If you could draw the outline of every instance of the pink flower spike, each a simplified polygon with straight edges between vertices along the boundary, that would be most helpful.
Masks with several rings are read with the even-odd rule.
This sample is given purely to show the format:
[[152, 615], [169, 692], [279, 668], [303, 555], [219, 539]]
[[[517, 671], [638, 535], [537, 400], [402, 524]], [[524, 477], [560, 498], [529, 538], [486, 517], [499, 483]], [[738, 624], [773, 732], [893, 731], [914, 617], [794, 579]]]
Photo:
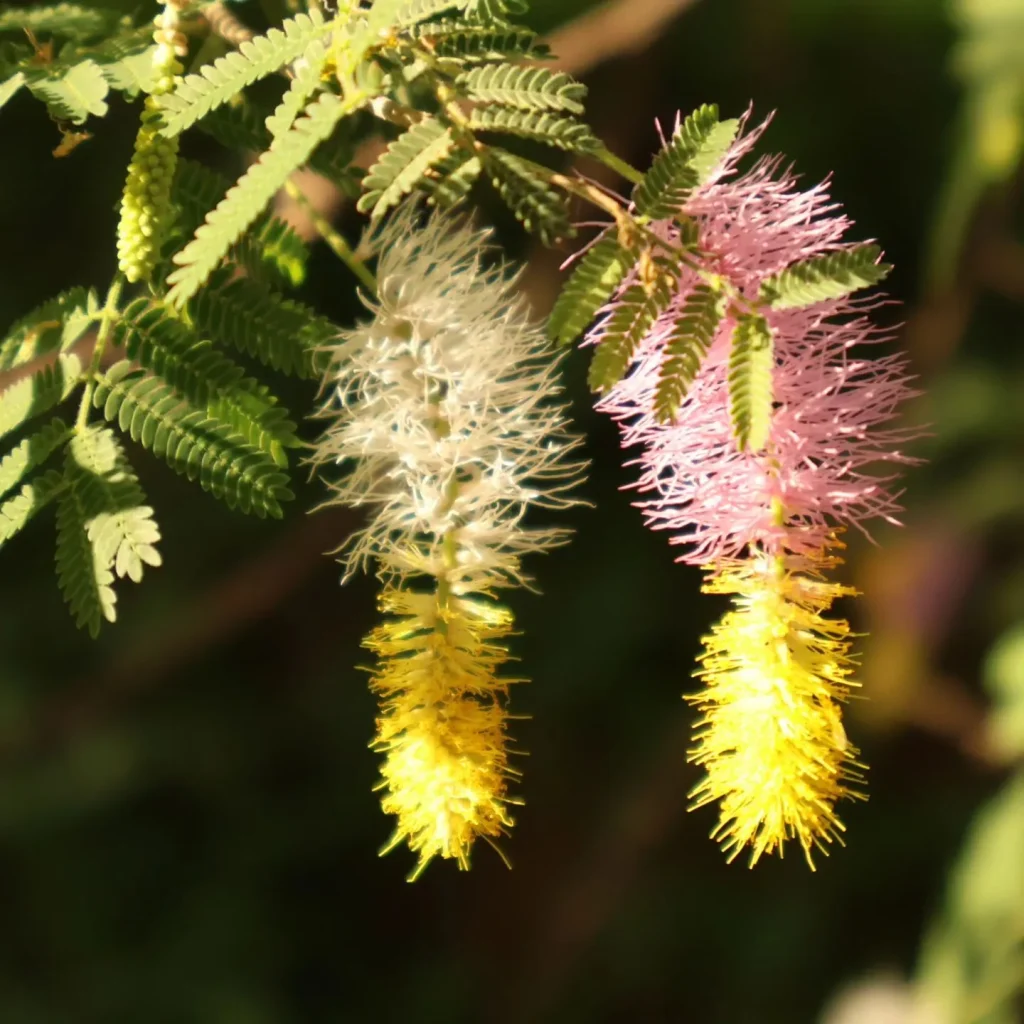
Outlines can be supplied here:
[[[794, 265], [854, 248], [842, 239], [851, 224], [830, 198], [826, 182], [801, 192], [779, 158], [763, 159], [737, 178], [736, 164], [765, 126], [737, 139], [706, 182], [692, 191], [675, 218], [652, 222], [648, 228], [670, 245], [686, 249], [681, 222], [696, 228], [696, 266], [682, 266], [673, 297], [637, 347], [627, 374], [596, 403], [619, 423], [624, 447], [638, 447], [636, 489], [648, 497], [637, 502], [650, 528], [670, 531], [672, 542], [686, 548], [680, 560], [701, 565], [740, 558], [750, 548], [808, 557], [831, 546], [839, 529], [878, 518], [893, 521], [900, 510], [893, 474], [869, 472], [873, 463], [910, 463], [902, 447], [918, 433], [895, 423], [901, 405], [912, 393], [903, 356], [871, 357], [873, 348], [890, 339], [864, 315], [879, 304], [875, 299], [829, 298], [793, 308], [772, 308], [761, 294], [762, 281]], [[773, 332], [773, 410], [767, 442], [759, 451], [740, 450], [730, 412], [729, 359], [739, 310], [755, 306]], [[729, 296], [706, 357], [671, 423], [660, 422], [653, 409], [668, 340], [694, 287], [717, 276]], [[603, 344], [624, 291], [639, 278], [633, 270], [587, 336], [585, 344]]]

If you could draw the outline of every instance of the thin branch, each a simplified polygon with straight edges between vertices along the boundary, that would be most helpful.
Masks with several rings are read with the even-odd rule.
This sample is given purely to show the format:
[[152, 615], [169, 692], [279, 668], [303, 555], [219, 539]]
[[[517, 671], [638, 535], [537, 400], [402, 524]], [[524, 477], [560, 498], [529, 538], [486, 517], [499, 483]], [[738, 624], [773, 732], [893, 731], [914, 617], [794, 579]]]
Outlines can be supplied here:
[[254, 31], [245, 25], [221, 2], [217, 0], [204, 10], [203, 15], [210, 27], [211, 31], [232, 46], [237, 48], [243, 43], [250, 41], [255, 37]]
[[557, 30], [545, 40], [556, 57], [555, 64], [560, 70], [581, 74], [612, 58], [634, 54], [646, 49], [667, 25], [694, 4], [697, 0], [610, 0], [604, 4]]
[[376, 278], [357, 255], [340, 233], [336, 231], [328, 219], [320, 214], [305, 194], [293, 180], [288, 179], [285, 184], [285, 190], [290, 198], [300, 207], [318, 234], [368, 291], [372, 295], [376, 294], [377, 287]]

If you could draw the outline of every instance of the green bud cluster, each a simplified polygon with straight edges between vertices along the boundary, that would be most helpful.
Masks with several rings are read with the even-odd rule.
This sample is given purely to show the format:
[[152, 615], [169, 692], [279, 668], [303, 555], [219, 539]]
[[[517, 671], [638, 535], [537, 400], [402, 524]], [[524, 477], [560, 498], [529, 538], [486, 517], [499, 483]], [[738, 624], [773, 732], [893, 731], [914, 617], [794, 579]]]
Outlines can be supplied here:
[[156, 19], [157, 29], [153, 35], [157, 45], [153, 60], [155, 79], [151, 94], [147, 97], [122, 197], [118, 235], [119, 268], [130, 283], [148, 279], [156, 265], [171, 213], [171, 187], [177, 161], [178, 141], [159, 134], [162, 121], [160, 97], [174, 90], [177, 75], [184, 71], [176, 56], [185, 49], [184, 37], [177, 31], [178, 13], [171, 4]]

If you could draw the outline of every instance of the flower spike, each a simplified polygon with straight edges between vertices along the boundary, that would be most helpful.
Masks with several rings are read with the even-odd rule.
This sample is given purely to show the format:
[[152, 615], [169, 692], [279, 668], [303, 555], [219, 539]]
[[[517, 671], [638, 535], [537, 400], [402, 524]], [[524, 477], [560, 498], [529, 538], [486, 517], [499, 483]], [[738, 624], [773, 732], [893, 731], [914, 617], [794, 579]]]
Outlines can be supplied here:
[[[893, 423], [911, 392], [902, 355], [871, 356], [871, 348], [890, 339], [866, 317], [877, 302], [850, 297], [888, 272], [876, 247], [843, 241], [851, 222], [838, 211], [824, 184], [802, 191], [779, 159], [762, 159], [742, 175], [737, 166], [764, 130], [726, 121], [716, 132], [717, 110], [705, 106], [678, 125], [633, 198], [648, 214], [645, 248], [603, 309], [585, 341], [595, 347], [597, 407], [618, 421], [624, 447], [637, 447], [639, 507], [651, 529], [668, 531], [683, 561], [707, 570], [706, 591], [731, 594], [734, 606], [706, 639], [698, 675], [705, 689], [689, 699], [701, 712], [692, 757], [707, 773], [694, 792], [694, 807], [718, 802], [720, 819], [714, 833], [732, 858], [749, 846], [751, 863], [796, 838], [813, 869], [812, 853], [838, 839], [843, 827], [833, 808], [838, 799], [855, 795], [862, 769], [841, 725], [840, 708], [853, 684], [848, 624], [825, 615], [835, 599], [853, 592], [823, 576], [838, 564], [839, 532], [879, 517], [895, 523], [899, 508], [892, 475], [869, 470], [875, 463], [908, 463], [904, 447], [916, 433]], [[655, 302], [642, 274], [646, 261], [668, 262], [674, 253], [671, 296]], [[630, 309], [647, 295], [646, 322], [641, 325]], [[615, 360], [614, 373], [599, 372]]]
[[382, 753], [382, 807], [398, 819], [395, 833], [385, 852], [404, 840], [419, 859], [410, 879], [417, 877], [434, 856], [453, 859], [466, 869], [473, 840], [480, 835], [492, 844], [512, 826], [507, 785], [517, 773], [509, 766], [506, 736], [508, 684], [499, 671], [509, 656], [503, 643], [512, 631], [511, 614], [492, 599], [499, 588], [527, 584], [521, 558], [567, 542], [568, 530], [523, 523], [530, 507], [565, 508], [577, 502], [570, 494], [586, 467], [569, 456], [578, 443], [568, 432], [565, 408], [559, 401], [558, 360], [552, 360], [542, 329], [529, 320], [504, 265], [486, 265], [487, 234], [441, 214], [416, 227], [414, 211], [401, 212], [377, 236], [379, 297], [372, 320], [342, 334], [330, 349], [329, 392], [322, 414], [329, 421], [314, 458], [320, 464], [351, 464], [348, 475], [332, 485], [331, 503], [367, 508], [367, 523], [343, 548], [346, 575], [372, 565], [384, 584], [380, 608], [389, 618], [364, 641], [379, 658], [370, 683], [382, 702], [373, 747]]

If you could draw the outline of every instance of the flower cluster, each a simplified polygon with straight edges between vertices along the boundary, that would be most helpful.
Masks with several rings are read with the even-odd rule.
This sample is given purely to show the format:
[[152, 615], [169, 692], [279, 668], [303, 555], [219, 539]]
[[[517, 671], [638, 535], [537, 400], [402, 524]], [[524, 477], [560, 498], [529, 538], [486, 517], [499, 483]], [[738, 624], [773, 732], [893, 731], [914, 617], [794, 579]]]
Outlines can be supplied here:
[[171, 190], [177, 159], [178, 141], [160, 135], [162, 121], [160, 97], [174, 90], [176, 78], [184, 70], [178, 58], [188, 53], [187, 40], [180, 30], [180, 1], [167, 4], [156, 20], [155, 47], [152, 61], [154, 79], [150, 94], [146, 100], [122, 197], [118, 236], [119, 267], [131, 283], [149, 278], [158, 261], [171, 210]]
[[508, 680], [500, 675], [512, 618], [492, 597], [495, 589], [527, 582], [521, 566], [523, 556], [567, 541], [568, 531], [523, 522], [531, 507], [562, 508], [575, 503], [570, 493], [585, 467], [569, 456], [577, 442], [567, 433], [565, 408], [551, 399], [559, 392], [557, 361], [552, 360], [542, 331], [530, 321], [503, 264], [487, 265], [487, 234], [438, 214], [418, 228], [408, 211], [397, 216], [373, 241], [378, 254], [378, 297], [372, 320], [342, 334], [332, 348], [324, 417], [330, 419], [314, 459], [321, 464], [350, 464], [350, 473], [334, 485], [331, 502], [369, 510], [366, 526], [352, 537], [343, 552], [347, 573], [373, 566], [384, 584], [380, 607], [390, 618], [365, 641], [379, 658], [371, 683], [382, 701], [374, 747], [383, 753], [383, 808], [398, 818], [394, 837], [385, 850], [405, 840], [419, 858], [413, 878], [436, 856], [453, 858], [464, 868], [476, 836], [492, 842], [511, 826], [506, 732]]
[[[852, 591], [823, 578], [836, 564], [841, 529], [879, 516], [892, 522], [899, 509], [890, 474], [869, 472], [872, 464], [907, 462], [901, 447], [913, 433], [892, 424], [909, 390], [904, 361], [898, 354], [872, 357], [871, 346], [888, 339], [868, 321], [871, 301], [811, 293], [807, 301], [772, 304], [764, 286], [792, 267], [853, 249], [841, 240], [850, 222], [838, 213], [823, 184], [803, 192], [777, 159], [763, 159], [739, 177], [736, 162], [749, 151], [764, 127], [737, 138], [716, 168], [685, 199], [675, 218], [652, 222], [651, 234], [669, 247], [692, 254], [679, 269], [672, 298], [641, 341], [627, 375], [598, 400], [598, 407], [619, 421], [624, 446], [637, 446], [639, 505], [650, 528], [664, 530], [684, 549], [680, 560], [706, 568], [709, 591], [733, 595], [734, 607], [707, 638], [699, 676], [707, 688], [691, 699], [702, 712], [692, 757], [708, 774], [695, 793], [695, 806], [720, 801], [720, 820], [715, 833], [732, 855], [749, 844], [752, 862], [795, 837], [813, 868], [812, 850], [837, 838], [842, 827], [832, 807], [859, 778], [856, 754], [840, 724], [839, 706], [850, 688], [849, 626], [823, 615], [835, 599]], [[733, 405], [733, 352], [738, 329], [757, 317], [770, 344], [770, 419], [764, 443], [753, 446], [738, 441]], [[671, 421], [659, 416], [655, 399], [666, 365], [666, 347], [697, 288], [712, 288], [720, 311], [703, 360]], [[591, 344], [603, 345], [624, 292], [638, 279], [636, 270], [625, 281], [587, 338]]]

